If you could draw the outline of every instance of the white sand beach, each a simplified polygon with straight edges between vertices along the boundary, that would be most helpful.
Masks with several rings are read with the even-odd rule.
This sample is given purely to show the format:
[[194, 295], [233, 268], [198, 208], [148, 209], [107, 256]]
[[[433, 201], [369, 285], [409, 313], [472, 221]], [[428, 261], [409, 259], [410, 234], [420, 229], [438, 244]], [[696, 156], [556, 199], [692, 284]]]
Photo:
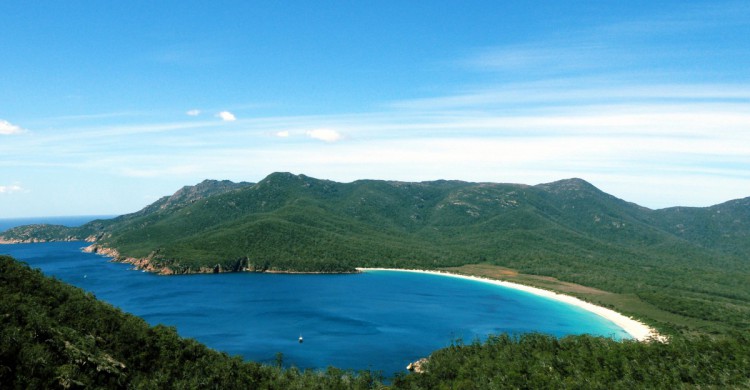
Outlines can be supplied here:
[[357, 268], [361, 272], [374, 271], [389, 271], [412, 272], [431, 274], [465, 279], [498, 285], [523, 291], [573, 305], [591, 312], [609, 320], [630, 334], [633, 339], [641, 341], [654, 340], [664, 341], [664, 337], [659, 335], [656, 330], [634, 319], [625, 316], [613, 310], [592, 304], [575, 297], [558, 293], [543, 289], [510, 282], [438, 271], [407, 269], [373, 268]]

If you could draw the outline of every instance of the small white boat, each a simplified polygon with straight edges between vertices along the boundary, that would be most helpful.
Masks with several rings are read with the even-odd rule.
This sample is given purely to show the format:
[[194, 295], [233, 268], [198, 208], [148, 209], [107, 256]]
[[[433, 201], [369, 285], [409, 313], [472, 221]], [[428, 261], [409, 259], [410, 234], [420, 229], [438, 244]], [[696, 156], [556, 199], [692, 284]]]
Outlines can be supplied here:
[[298, 341], [299, 339], [299, 343], [303, 343], [304, 340], [302, 336], [300, 334]]

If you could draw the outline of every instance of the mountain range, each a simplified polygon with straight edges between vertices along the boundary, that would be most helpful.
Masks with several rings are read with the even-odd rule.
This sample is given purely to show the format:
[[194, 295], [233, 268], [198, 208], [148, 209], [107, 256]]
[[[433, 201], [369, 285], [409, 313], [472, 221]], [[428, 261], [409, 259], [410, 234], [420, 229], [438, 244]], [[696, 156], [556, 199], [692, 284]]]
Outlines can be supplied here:
[[370, 180], [341, 183], [286, 173], [274, 173], [257, 183], [206, 180], [165, 197], [139, 211], [108, 220], [97, 220], [76, 228], [50, 225], [34, 225], [19, 227], [0, 233], [0, 242], [22, 242], [85, 239], [92, 242], [91, 250], [108, 254], [150, 270], [167, 273], [254, 271], [281, 272], [355, 272], [357, 267], [442, 268], [478, 264], [502, 266], [527, 274], [547, 276], [621, 294], [635, 294], [642, 300], [661, 309], [746, 328], [750, 323], [750, 197], [703, 208], [681, 207], [652, 210], [605, 193], [582, 179], [569, 179], [532, 186], [519, 184], [473, 183], [458, 181], [405, 182]]

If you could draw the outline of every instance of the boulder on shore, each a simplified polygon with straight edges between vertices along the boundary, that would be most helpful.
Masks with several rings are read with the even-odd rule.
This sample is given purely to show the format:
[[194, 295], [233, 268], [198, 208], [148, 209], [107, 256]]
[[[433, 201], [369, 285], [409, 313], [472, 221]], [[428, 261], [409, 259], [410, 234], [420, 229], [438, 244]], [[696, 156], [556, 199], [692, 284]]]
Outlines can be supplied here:
[[410, 371], [417, 373], [422, 373], [425, 371], [424, 364], [428, 362], [428, 358], [422, 358], [415, 362], [409, 364], [406, 368]]

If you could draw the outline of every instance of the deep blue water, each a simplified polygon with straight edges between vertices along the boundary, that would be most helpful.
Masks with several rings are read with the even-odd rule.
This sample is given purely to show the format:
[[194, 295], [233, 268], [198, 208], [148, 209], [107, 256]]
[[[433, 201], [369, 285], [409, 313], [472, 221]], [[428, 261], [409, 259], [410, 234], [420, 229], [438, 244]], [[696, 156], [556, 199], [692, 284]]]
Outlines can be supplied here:
[[[50, 275], [94, 293], [97, 297], [151, 322], [175, 326], [181, 335], [194, 338], [215, 349], [241, 355], [250, 360], [273, 363], [277, 352], [282, 352], [285, 364], [305, 368], [324, 368], [330, 365], [342, 368], [382, 370], [387, 376], [403, 370], [407, 364], [461, 339], [467, 342], [495, 333], [541, 332], [556, 335], [587, 333], [622, 338], [629, 337], [624, 331], [609, 321], [581, 309], [519, 291], [484, 283], [441, 276], [405, 272], [377, 271], [348, 275], [295, 275], [250, 273], [161, 276], [129, 269], [128, 265], [110, 262], [105, 257], [80, 252], [83, 242], [1, 245], [0, 253], [11, 255]], [[305, 343], [297, 343], [301, 333]]]

